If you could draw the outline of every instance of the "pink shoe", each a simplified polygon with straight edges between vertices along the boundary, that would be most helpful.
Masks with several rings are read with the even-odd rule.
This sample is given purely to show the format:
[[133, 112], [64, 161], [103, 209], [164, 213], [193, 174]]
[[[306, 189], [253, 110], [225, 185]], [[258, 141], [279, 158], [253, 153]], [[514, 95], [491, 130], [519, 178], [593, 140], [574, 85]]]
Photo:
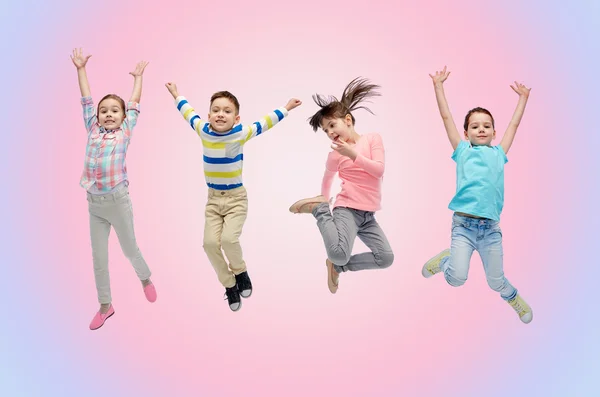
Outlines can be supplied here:
[[152, 303], [156, 301], [157, 297], [157, 293], [154, 285], [152, 283], [144, 287], [144, 293], [148, 301]]
[[111, 303], [108, 311], [107, 312], [103, 314], [98, 311], [90, 324], [90, 330], [95, 330], [101, 327], [108, 318], [112, 316], [115, 312], [113, 307]]

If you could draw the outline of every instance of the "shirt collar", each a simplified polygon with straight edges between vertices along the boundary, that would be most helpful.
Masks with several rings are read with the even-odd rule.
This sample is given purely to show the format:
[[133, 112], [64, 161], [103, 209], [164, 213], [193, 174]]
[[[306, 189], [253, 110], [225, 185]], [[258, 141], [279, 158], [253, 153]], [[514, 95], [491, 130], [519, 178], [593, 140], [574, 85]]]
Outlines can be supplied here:
[[100, 126], [99, 131], [100, 134], [110, 133], [114, 133], [121, 129], [119, 128], [111, 130], [104, 129], [106, 128], [102, 126]]

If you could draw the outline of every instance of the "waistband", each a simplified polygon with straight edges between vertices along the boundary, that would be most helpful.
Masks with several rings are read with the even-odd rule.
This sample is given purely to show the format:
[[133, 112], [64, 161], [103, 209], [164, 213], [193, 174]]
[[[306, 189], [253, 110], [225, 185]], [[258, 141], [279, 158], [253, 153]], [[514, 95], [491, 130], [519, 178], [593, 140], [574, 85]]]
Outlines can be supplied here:
[[113, 192], [102, 195], [92, 194], [87, 191], [87, 198], [89, 202], [94, 203], [98, 203], [115, 202], [120, 199], [126, 196], [129, 192], [128, 188], [128, 184], [124, 184], [115, 190]]
[[499, 222], [491, 219], [483, 218], [477, 218], [461, 215], [454, 213], [453, 218], [453, 222], [457, 222], [462, 224], [463, 226], [468, 227], [471, 225], [479, 225], [488, 227], [493, 226], [498, 224]]
[[228, 190], [219, 190], [211, 188], [208, 188], [208, 197], [229, 197], [238, 196], [246, 193], [246, 190], [244, 186], [241, 186], [236, 188]]

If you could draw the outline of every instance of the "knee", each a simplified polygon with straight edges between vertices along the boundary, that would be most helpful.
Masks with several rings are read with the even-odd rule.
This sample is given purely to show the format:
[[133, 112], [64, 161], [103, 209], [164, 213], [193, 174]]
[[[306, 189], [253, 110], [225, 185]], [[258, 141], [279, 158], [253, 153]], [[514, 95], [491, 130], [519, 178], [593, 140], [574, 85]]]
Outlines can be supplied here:
[[94, 258], [93, 263], [93, 268], [95, 273], [98, 274], [103, 274], [108, 273], [108, 260], [103, 258], [102, 260], [98, 259], [99, 258]]
[[221, 241], [220, 243], [223, 248], [223, 249], [227, 249], [231, 247], [235, 246], [239, 244], [239, 237], [233, 234], [223, 234], [221, 237]]
[[347, 253], [340, 249], [336, 249], [338, 250], [328, 250], [328, 259], [335, 265], [339, 266], [343, 266], [347, 264], [350, 258], [350, 254]]
[[495, 291], [499, 292], [504, 288], [505, 284], [505, 278], [503, 277], [501, 278], [487, 278], [487, 282], [490, 288]]
[[459, 287], [463, 285], [464, 285], [467, 280], [467, 275], [465, 274], [460, 274], [453, 272], [449, 269], [448, 270], [445, 274], [445, 278], [449, 285], [453, 286], [454, 287]]
[[220, 250], [221, 243], [219, 239], [211, 237], [205, 237], [203, 243], [203, 248], [205, 252], [212, 252], [218, 250]]
[[379, 268], [387, 268], [391, 266], [394, 260], [394, 255], [392, 251], [385, 251], [379, 253], [375, 255], [376, 263], [377, 264]]
[[129, 261], [133, 261], [137, 259], [141, 254], [139, 249], [137, 245], [132, 245], [134, 246], [126, 247], [122, 250], [125, 256]]

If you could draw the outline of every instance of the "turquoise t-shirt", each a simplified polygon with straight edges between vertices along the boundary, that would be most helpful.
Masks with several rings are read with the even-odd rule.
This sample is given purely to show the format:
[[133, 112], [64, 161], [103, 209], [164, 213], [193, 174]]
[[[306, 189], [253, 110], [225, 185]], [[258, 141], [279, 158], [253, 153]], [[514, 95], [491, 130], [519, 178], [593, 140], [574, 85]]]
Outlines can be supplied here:
[[456, 193], [448, 208], [454, 211], [499, 221], [504, 202], [504, 165], [508, 160], [502, 146], [472, 146], [469, 141], [462, 140], [457, 147], [452, 156], [457, 165], [457, 178]]

